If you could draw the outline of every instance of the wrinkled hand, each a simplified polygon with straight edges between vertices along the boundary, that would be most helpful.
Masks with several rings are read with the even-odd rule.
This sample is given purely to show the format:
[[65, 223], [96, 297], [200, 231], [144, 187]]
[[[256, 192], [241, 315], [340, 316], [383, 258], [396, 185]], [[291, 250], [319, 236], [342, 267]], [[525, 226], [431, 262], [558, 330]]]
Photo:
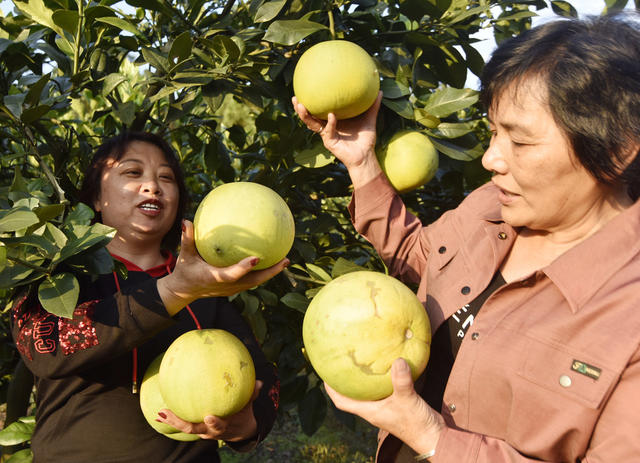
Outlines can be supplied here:
[[214, 439], [232, 442], [244, 440], [255, 436], [257, 431], [257, 423], [253, 411], [253, 403], [258, 396], [263, 384], [261, 380], [257, 380], [253, 395], [247, 405], [237, 413], [223, 418], [211, 415], [205, 417], [203, 423], [193, 423], [185, 421], [177, 417], [171, 410], [163, 409], [159, 411], [157, 421], [167, 424], [177, 429], [182, 432], [190, 434], [196, 434], [203, 439]]
[[290, 264], [286, 258], [273, 266], [262, 270], [251, 271], [259, 261], [256, 257], [248, 257], [229, 267], [219, 268], [209, 265], [200, 257], [195, 246], [193, 223], [184, 219], [181, 247], [173, 273], [158, 280], [158, 292], [170, 315], [174, 314], [187, 305], [197, 299], [206, 297], [229, 296], [262, 284], [279, 273]]
[[329, 113], [327, 121], [312, 116], [296, 97], [292, 98], [293, 107], [300, 118], [308, 128], [321, 136], [324, 146], [342, 162], [347, 168], [354, 184], [363, 184], [380, 173], [380, 169], [375, 155], [376, 133], [376, 121], [382, 98], [382, 92], [379, 92], [377, 99], [365, 113], [357, 117], [338, 121], [333, 113]]
[[360, 401], [352, 399], [340, 394], [325, 383], [326, 391], [337, 408], [361, 417], [373, 425], [389, 432], [397, 437], [420, 454], [429, 452], [435, 448], [440, 434], [446, 425], [441, 415], [431, 408], [415, 391], [410, 368], [404, 359], [395, 359], [391, 369], [391, 376], [393, 387], [392, 395], [384, 399], [376, 401]]

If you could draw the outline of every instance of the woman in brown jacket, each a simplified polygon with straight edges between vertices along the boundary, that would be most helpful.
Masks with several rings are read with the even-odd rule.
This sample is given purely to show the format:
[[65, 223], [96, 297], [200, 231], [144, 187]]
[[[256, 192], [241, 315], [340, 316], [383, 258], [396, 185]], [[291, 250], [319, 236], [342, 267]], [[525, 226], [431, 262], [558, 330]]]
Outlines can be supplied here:
[[429, 461], [435, 463], [558, 461], [567, 462], [640, 462], [640, 406], [637, 399], [640, 383], [640, 204], [637, 200], [640, 184], [640, 34], [634, 17], [616, 16], [583, 20], [562, 20], [544, 24], [500, 45], [487, 64], [482, 78], [482, 98], [488, 110], [493, 135], [482, 165], [493, 173], [492, 181], [471, 193], [458, 207], [426, 227], [411, 214], [387, 181], [375, 158], [375, 121], [382, 96], [363, 117], [343, 121], [314, 119], [294, 98], [294, 105], [302, 120], [347, 167], [355, 189], [350, 209], [354, 225], [376, 248], [394, 276], [419, 285], [418, 294], [426, 308], [435, 331], [429, 364], [414, 386], [405, 360], [397, 359], [390, 370], [395, 393], [377, 402], [358, 402], [326, 388], [336, 407], [361, 416], [381, 429], [377, 462]]

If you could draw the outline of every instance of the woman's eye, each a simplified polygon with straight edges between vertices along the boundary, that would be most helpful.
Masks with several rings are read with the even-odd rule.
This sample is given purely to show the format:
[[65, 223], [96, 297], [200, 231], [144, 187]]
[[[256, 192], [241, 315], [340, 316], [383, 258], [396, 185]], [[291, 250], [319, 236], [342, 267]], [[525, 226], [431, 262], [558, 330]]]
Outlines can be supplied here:
[[140, 175], [140, 171], [136, 170], [128, 170], [124, 172], [126, 173], [124, 174], [128, 175], [132, 175], [132, 176], [136, 175]]

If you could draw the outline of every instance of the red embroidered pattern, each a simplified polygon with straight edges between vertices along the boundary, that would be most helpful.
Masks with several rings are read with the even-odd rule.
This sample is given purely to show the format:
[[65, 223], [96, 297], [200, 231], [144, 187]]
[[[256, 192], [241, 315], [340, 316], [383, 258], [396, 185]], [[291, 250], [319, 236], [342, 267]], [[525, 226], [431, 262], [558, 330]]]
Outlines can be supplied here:
[[59, 340], [60, 346], [64, 355], [69, 355], [81, 350], [89, 348], [98, 344], [97, 334], [91, 318], [97, 300], [93, 300], [78, 305], [74, 311], [73, 319], [59, 318], [58, 320]]
[[47, 312], [39, 305], [31, 310], [19, 311], [20, 306], [24, 303], [24, 299], [14, 307], [13, 316], [19, 329], [16, 338], [16, 345], [20, 353], [29, 360], [33, 360], [30, 347], [31, 343], [36, 353], [54, 353], [59, 343], [64, 355], [69, 355], [81, 350], [97, 345], [98, 341], [96, 331], [90, 318], [97, 300], [86, 302], [77, 306], [71, 319], [61, 318]]
[[280, 382], [277, 378], [276, 381], [272, 387], [269, 391], [269, 396], [271, 399], [274, 405], [274, 409], [277, 411], [279, 407], [279, 398]]

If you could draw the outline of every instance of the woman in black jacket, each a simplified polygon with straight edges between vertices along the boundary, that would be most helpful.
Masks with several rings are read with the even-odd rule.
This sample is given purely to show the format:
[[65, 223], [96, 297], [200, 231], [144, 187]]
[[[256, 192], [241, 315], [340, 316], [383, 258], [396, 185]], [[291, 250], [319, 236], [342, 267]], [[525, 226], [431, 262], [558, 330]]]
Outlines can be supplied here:
[[[193, 225], [182, 218], [186, 203], [186, 189], [178, 160], [169, 145], [159, 137], [148, 133], [125, 133], [106, 142], [97, 151], [86, 174], [80, 198], [95, 210], [99, 221], [116, 229], [115, 237], [107, 246], [108, 252], [127, 267], [128, 276], [123, 278], [115, 272], [95, 279], [80, 276], [80, 299], [71, 320], [45, 312], [35, 297], [25, 296], [14, 305], [12, 320], [13, 336], [22, 357], [36, 378], [36, 426], [31, 444], [35, 462], [218, 462], [218, 440], [239, 451], [251, 450], [269, 432], [275, 420], [279, 388], [274, 366], [267, 361], [250, 329], [233, 305], [225, 297], [260, 284], [277, 274], [289, 264], [287, 258], [266, 270], [250, 271], [257, 263], [257, 258], [249, 257], [234, 265], [223, 269], [209, 266], [198, 255], [193, 240]], [[252, 355], [256, 370], [256, 385], [252, 401], [237, 414], [224, 418], [209, 416], [201, 423], [185, 423], [167, 410], [159, 410], [158, 420], [203, 438], [194, 442], [182, 442], [168, 438], [151, 428], [141, 413], [137, 388], [148, 365], [182, 333], [198, 328], [219, 328], [230, 332], [242, 340]], [[177, 258], [167, 250], [174, 248], [181, 238], [180, 253]]]

